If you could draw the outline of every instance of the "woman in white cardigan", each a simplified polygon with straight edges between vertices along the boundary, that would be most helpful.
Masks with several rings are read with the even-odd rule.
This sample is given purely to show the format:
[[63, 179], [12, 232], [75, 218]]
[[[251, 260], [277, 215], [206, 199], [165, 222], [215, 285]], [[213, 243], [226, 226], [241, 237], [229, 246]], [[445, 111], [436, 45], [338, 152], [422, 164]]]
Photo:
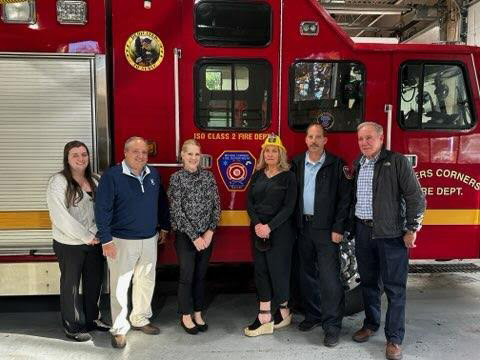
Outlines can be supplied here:
[[[94, 330], [107, 331], [109, 327], [99, 320], [98, 302], [102, 285], [104, 260], [101, 247], [96, 236], [97, 230], [94, 218], [94, 205], [95, 193], [98, 181], [92, 173], [89, 161], [89, 151], [85, 144], [79, 141], [71, 141], [64, 146], [63, 170], [53, 175], [49, 181], [47, 191], [47, 203], [52, 224], [53, 248], [58, 260], [61, 274], [60, 283], [60, 299], [62, 320], [66, 336], [77, 341], [87, 341], [92, 338], [88, 332]], [[82, 279], [83, 300], [79, 293], [80, 279]]]

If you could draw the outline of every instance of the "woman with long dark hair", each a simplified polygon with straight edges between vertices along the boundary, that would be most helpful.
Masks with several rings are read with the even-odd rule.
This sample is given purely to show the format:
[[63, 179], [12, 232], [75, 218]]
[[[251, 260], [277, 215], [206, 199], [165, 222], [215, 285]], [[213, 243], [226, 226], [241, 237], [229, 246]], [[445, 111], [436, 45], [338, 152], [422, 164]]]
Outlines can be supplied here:
[[[52, 224], [53, 248], [58, 260], [61, 274], [60, 283], [60, 299], [62, 320], [66, 336], [77, 341], [87, 341], [91, 339], [89, 331], [96, 330], [105, 331], [109, 329], [99, 318], [98, 302], [102, 283], [104, 262], [101, 246], [96, 236], [97, 230], [94, 219], [94, 207], [95, 193], [98, 181], [97, 177], [92, 173], [89, 158], [89, 152], [87, 146], [79, 141], [71, 141], [65, 145], [63, 157], [63, 170], [53, 175], [49, 181], [47, 191], [47, 203]], [[83, 300], [79, 294], [80, 278], [82, 282]]]

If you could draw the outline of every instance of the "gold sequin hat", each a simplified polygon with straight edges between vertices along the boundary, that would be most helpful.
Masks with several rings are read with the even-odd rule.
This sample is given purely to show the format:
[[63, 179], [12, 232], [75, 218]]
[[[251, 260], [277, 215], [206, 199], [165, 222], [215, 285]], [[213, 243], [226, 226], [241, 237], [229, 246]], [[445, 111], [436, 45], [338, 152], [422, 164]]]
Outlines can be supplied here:
[[280, 137], [273, 133], [271, 133], [265, 140], [261, 147], [262, 147], [263, 150], [266, 146], [277, 146], [286, 151], [285, 147], [284, 147], [280, 138]]

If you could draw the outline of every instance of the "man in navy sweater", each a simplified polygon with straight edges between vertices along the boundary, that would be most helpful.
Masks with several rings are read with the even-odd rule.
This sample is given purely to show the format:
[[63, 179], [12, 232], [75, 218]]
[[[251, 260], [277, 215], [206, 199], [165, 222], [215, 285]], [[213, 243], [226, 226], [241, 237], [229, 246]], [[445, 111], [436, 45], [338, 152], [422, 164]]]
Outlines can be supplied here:
[[[155, 273], [157, 254], [157, 240], [164, 241], [169, 228], [169, 215], [167, 199], [158, 172], [153, 168], [146, 165], [148, 158], [148, 149], [146, 141], [139, 137], [131, 137], [125, 143], [124, 151], [125, 159], [119, 164], [108, 169], [101, 177], [96, 195], [95, 214], [98, 231], [98, 237], [102, 243], [103, 253], [107, 258], [110, 274], [110, 291], [112, 323], [112, 347], [123, 348], [126, 344], [126, 334], [131, 328], [153, 335], [159, 333], [159, 329], [150, 323], [149, 319], [152, 315], [151, 304], [155, 283]], [[128, 290], [133, 276], [132, 299], [132, 310], [128, 320]], [[156, 231], [159, 226], [160, 234]]]

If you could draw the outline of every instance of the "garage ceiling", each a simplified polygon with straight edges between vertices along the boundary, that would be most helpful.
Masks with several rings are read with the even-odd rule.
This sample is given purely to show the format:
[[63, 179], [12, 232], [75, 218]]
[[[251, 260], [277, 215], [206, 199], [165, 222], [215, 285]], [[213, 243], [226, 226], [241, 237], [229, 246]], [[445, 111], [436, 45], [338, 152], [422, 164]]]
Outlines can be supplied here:
[[352, 37], [395, 37], [401, 42], [407, 41], [416, 35], [431, 28], [454, 20], [458, 22], [459, 7], [464, 4], [465, 10], [472, 1], [454, 0], [319, 0], [320, 4], [324, 6], [340, 26]]

